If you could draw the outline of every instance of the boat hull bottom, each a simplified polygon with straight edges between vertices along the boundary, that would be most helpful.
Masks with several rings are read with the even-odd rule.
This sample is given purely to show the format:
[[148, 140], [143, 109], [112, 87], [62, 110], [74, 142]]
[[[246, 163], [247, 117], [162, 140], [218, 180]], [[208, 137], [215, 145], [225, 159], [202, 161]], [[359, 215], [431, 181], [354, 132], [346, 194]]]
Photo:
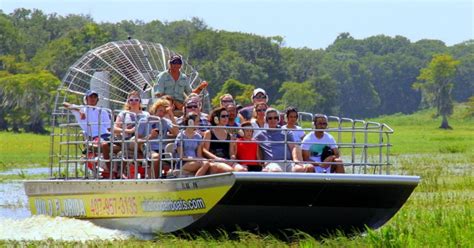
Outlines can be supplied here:
[[[197, 233], [209, 226], [213, 226], [217, 233], [221, 230], [225, 230], [229, 233], [242, 230], [257, 233], [273, 233], [271, 234], [283, 233], [290, 235], [295, 234], [295, 231], [301, 231], [313, 235], [324, 235], [339, 232], [349, 235], [359, 233], [364, 231], [368, 228], [374, 229], [379, 227], [398, 211], [398, 208], [387, 208], [383, 209], [379, 208], [331, 207], [293, 207], [289, 208], [284, 206], [279, 207], [259, 206], [217, 206], [208, 214], [181, 231], [189, 233]], [[305, 219], [313, 219], [313, 222], [301, 221]]]

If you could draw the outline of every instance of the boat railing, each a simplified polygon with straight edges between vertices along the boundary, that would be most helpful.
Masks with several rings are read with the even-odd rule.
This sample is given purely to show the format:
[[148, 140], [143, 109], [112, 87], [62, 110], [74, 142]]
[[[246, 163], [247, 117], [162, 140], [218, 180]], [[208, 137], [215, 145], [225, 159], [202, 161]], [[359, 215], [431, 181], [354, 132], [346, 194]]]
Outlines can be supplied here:
[[[175, 143], [176, 138], [163, 132], [162, 120], [158, 117], [141, 118], [132, 112], [124, 112], [135, 117], [116, 125], [115, 121], [116, 113], [107, 108], [96, 108], [98, 112], [105, 111], [110, 118], [110, 123], [92, 122], [86, 120], [80, 121], [69, 111], [61, 108], [55, 115], [57, 123], [52, 132], [51, 160], [51, 178], [115, 178], [111, 173], [104, 175], [104, 171], [118, 171], [125, 174], [129, 178], [149, 178], [162, 177], [164, 165], [168, 164], [173, 175], [182, 176], [183, 174], [181, 169], [186, 158], [177, 152]], [[390, 174], [390, 144], [389, 135], [394, 132], [390, 127], [382, 123], [329, 116], [330, 127], [326, 129], [305, 128], [301, 129], [307, 134], [311, 132], [322, 131], [332, 134], [341, 153], [346, 173], [379, 174]], [[284, 133], [285, 140], [279, 141], [265, 141], [263, 142], [289, 145], [295, 144], [300, 154], [302, 141], [292, 141], [288, 139], [291, 129], [271, 128], [236, 127], [224, 127], [232, 133], [237, 135], [245, 129], [251, 129], [255, 131], [280, 131]], [[285, 163], [293, 162], [292, 154], [285, 149], [282, 160], [246, 160], [228, 159], [228, 163], [242, 163], [249, 162], [266, 163], [270, 162]], [[99, 130], [104, 126], [111, 131], [110, 140], [106, 141], [90, 135], [93, 129]], [[149, 134], [154, 124], [159, 131], [159, 135], [154, 139], [139, 134], [139, 125], [145, 125], [144, 133]], [[219, 140], [219, 142], [226, 142], [234, 144], [238, 142], [245, 142], [262, 143], [255, 140], [247, 141], [242, 140], [236, 141], [235, 137], [230, 140]], [[154, 159], [152, 145], [156, 148], [156, 144], [162, 156]], [[104, 144], [109, 146], [107, 160], [103, 155]], [[126, 129], [131, 126], [135, 127], [133, 133], [125, 133]], [[159, 170], [156, 172], [152, 169], [155, 162], [159, 163]], [[219, 161], [205, 158], [195, 158], [195, 160], [210, 161]], [[204, 127], [209, 130], [223, 127], [215, 126]], [[121, 132], [113, 131], [117, 126], [121, 128]], [[325, 162], [320, 164], [335, 164], [335, 162]], [[186, 138], [185, 141], [201, 141]], [[180, 131], [187, 127], [177, 126]], [[202, 129], [202, 126], [187, 126]], [[314, 117], [309, 112], [304, 115]], [[313, 163], [308, 160], [302, 163]], [[185, 142], [176, 142], [181, 145]]]

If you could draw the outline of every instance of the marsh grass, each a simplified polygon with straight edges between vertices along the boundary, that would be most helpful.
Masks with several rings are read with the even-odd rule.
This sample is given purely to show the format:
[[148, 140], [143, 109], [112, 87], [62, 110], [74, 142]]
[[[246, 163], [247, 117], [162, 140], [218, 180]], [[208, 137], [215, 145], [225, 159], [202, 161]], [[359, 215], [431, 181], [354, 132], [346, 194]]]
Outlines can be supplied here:
[[50, 144], [50, 135], [37, 135], [25, 133], [21, 133], [17, 134], [8, 132], [0, 132], [0, 171], [12, 168], [40, 166], [44, 167], [48, 165], [48, 161]]
[[[449, 120], [453, 130], [439, 130], [440, 119], [432, 119], [433, 111], [429, 110], [412, 115], [401, 115], [385, 116], [373, 120], [388, 123], [395, 131], [391, 138], [393, 159], [392, 174], [419, 175], [422, 181], [399, 212], [384, 226], [376, 230], [368, 230], [362, 234], [348, 237], [339, 232], [316, 238], [304, 233], [297, 232], [286, 241], [271, 235], [242, 232], [231, 234], [224, 232], [218, 237], [206, 234], [185, 237], [167, 234], [158, 234], [154, 240], [146, 241], [133, 239], [124, 241], [111, 241], [65, 242], [49, 240], [30, 242], [12, 242], [0, 241], [0, 246], [41, 247], [159, 247], [325, 247], [474, 247], [474, 123], [473, 119], [462, 119], [457, 107], [454, 116]], [[46, 161], [48, 145], [39, 145], [44, 147], [31, 147], [36, 153], [45, 152], [41, 161]], [[30, 160], [11, 156], [8, 163], [28, 162]], [[21, 136], [12, 137], [0, 134], [11, 141], [22, 140]], [[25, 149], [18, 150], [9, 148], [17, 156], [24, 154]], [[48, 136], [41, 136], [39, 140], [49, 141]], [[2, 146], [1, 154], [5, 153]]]

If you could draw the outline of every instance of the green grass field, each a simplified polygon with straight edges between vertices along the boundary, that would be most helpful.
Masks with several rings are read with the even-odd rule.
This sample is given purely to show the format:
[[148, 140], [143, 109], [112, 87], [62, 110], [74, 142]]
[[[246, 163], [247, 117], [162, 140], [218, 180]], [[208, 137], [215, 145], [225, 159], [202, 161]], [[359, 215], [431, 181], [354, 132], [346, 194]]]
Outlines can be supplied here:
[[[395, 174], [419, 175], [422, 179], [420, 184], [404, 206], [388, 223], [378, 230], [370, 230], [363, 234], [351, 237], [336, 234], [321, 239], [317, 239], [303, 234], [297, 235], [289, 241], [279, 240], [272, 236], [241, 233], [234, 239], [230, 239], [225, 235], [219, 238], [213, 238], [204, 235], [193, 239], [185, 239], [170, 235], [161, 235], [152, 241], [129, 240], [125, 241], [94, 241], [83, 244], [74, 242], [63, 242], [50, 240], [38, 242], [9, 242], [8, 245], [23, 246], [65, 246], [69, 247], [84, 246], [138, 246], [142, 247], [155, 246], [178, 247], [182, 246], [205, 247], [324, 247], [474, 247], [474, 118], [462, 118], [462, 106], [457, 106], [454, 114], [450, 121], [453, 130], [438, 130], [441, 120], [432, 118], [433, 111], [425, 111], [406, 116], [398, 115], [381, 117], [373, 120], [386, 123], [396, 131], [390, 139], [393, 146], [391, 150], [395, 163], [392, 170]], [[1, 161], [5, 166], [32, 164], [45, 164], [47, 160], [49, 136], [15, 135], [0, 133], [2, 138]], [[26, 149], [22, 149], [27, 144], [32, 144]]]
[[48, 161], [50, 146], [50, 135], [38, 135], [22, 133], [20, 134], [16, 134], [8, 132], [0, 132], [0, 170], [4, 170], [9, 168], [28, 167], [40, 166], [43, 167], [48, 165]]

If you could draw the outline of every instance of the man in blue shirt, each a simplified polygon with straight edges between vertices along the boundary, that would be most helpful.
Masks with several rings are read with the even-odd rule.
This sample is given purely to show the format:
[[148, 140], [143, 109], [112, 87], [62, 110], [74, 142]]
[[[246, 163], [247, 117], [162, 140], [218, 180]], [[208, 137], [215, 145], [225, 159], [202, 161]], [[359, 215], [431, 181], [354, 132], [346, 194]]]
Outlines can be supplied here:
[[[282, 130], [265, 130], [255, 137], [259, 144], [260, 151], [264, 160], [268, 160], [263, 171], [274, 172], [314, 172], [314, 167], [309, 164], [303, 164], [301, 149], [294, 142], [292, 131], [280, 129]], [[272, 108], [268, 108], [265, 113], [265, 118], [269, 128], [279, 128], [278, 124], [280, 116], [277, 110]], [[286, 162], [280, 161], [282, 160], [289, 160]], [[288, 143], [284, 143], [285, 139]]]

